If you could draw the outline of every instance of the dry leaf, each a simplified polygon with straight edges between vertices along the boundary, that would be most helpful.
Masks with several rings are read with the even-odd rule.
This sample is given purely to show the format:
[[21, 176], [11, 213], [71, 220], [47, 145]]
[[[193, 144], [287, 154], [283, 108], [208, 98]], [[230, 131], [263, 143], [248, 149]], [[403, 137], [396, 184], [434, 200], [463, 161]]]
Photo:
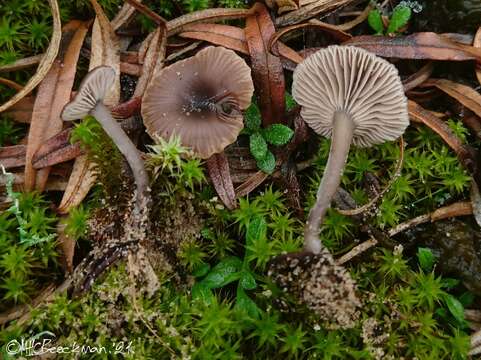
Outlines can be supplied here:
[[[473, 47], [480, 48], [481, 48], [481, 27], [479, 27], [475, 35], [473, 42]], [[476, 64], [476, 75], [479, 83], [481, 84], [481, 64], [477, 63], [479, 64]]]
[[468, 86], [444, 79], [431, 79], [422, 84], [425, 86], [434, 86], [440, 90], [444, 92], [455, 99], [467, 108], [469, 109], [477, 115], [481, 117], [481, 94], [472, 88]]
[[[284, 98], [285, 90], [285, 84], [282, 64], [279, 58], [268, 51], [269, 42], [271, 38], [275, 33], [274, 25], [268, 12], [265, 6], [260, 3], [256, 3], [253, 8], [253, 14], [247, 18], [245, 32], [248, 48], [250, 53], [251, 61], [252, 74], [256, 91], [259, 97], [259, 105], [264, 126], [270, 125], [274, 123], [281, 123], [286, 121], [285, 114], [285, 102]], [[272, 47], [274, 51], [278, 51], [275, 43]]]
[[218, 195], [227, 208], [231, 210], [237, 206], [236, 200], [236, 196], [230, 174], [230, 171], [228, 162], [227, 157], [224, 152], [219, 154], [215, 154], [208, 159], [207, 160], [207, 166], [210, 178]]
[[167, 25], [168, 35], [169, 37], [184, 31], [184, 27], [191, 24], [211, 22], [244, 18], [251, 14], [251, 10], [245, 9], [232, 9], [214, 8], [210, 9], [198, 11], [181, 16], [168, 22]]
[[52, 11], [53, 23], [53, 31], [51, 40], [48, 49], [42, 58], [35, 74], [27, 83], [23, 89], [16, 94], [4, 104], [0, 106], [0, 113], [5, 111], [31, 92], [43, 79], [47, 74], [53, 63], [58, 53], [61, 39], [61, 24], [59, 10], [57, 0], [48, 0]]
[[61, 202], [58, 208], [58, 212], [61, 214], [66, 214], [73, 208], [77, 207], [83, 200], [91, 188], [95, 183], [96, 179], [93, 164], [88, 161], [87, 155], [83, 155], [76, 158], [73, 169], [68, 182]]
[[48, 73], [40, 85], [33, 109], [32, 118], [29, 131], [25, 169], [25, 189], [32, 190], [35, 188], [40, 191], [44, 191], [50, 169], [45, 168], [37, 172], [32, 165], [32, 159], [35, 153], [43, 142], [50, 137], [58, 133], [62, 130], [63, 123], [60, 117], [60, 114], [65, 104], [69, 102], [76, 72], [76, 67], [81, 47], [89, 26], [89, 22], [84, 22], [73, 20], [63, 27], [62, 34], [62, 39], [58, 56]]
[[454, 150], [462, 164], [473, 174], [476, 165], [476, 161], [473, 157], [474, 150], [469, 146], [464, 144], [454, 133], [447, 124], [430, 112], [412, 100], [408, 100], [408, 107], [410, 119], [413, 121], [423, 123], [440, 136], [450, 148]]
[[6, 169], [24, 166], [25, 165], [26, 147], [25, 145], [13, 145], [15, 146], [0, 147], [0, 164]]
[[300, 2], [300, 8], [277, 18], [275, 21], [276, 27], [282, 27], [299, 23], [311, 18], [315, 17], [322, 13], [327, 13], [328, 11], [332, 11], [339, 7], [344, 6], [354, 1], [355, 0], [318, 0], [308, 4]]
[[379, 56], [392, 58], [413, 59], [447, 60], [454, 61], [461, 61], [474, 60], [481, 61], [481, 49], [455, 42], [447, 37], [430, 32], [423, 32], [421, 33], [416, 33], [406, 36], [389, 37], [389, 36], [366, 35], [355, 37], [350, 40], [343, 43], [343, 45], [348, 45], [360, 47], [374, 53]]
[[154, 32], [149, 45], [146, 51], [145, 56], [143, 59], [142, 73], [138, 81], [134, 92], [133, 97], [141, 97], [150, 81], [158, 71], [162, 68], [165, 57], [167, 40], [166, 33], [164, 28], [159, 27]]
[[12, 118], [15, 121], [22, 123], [30, 123], [34, 104], [35, 98], [32, 96], [25, 96], [6, 111], [5, 114]]

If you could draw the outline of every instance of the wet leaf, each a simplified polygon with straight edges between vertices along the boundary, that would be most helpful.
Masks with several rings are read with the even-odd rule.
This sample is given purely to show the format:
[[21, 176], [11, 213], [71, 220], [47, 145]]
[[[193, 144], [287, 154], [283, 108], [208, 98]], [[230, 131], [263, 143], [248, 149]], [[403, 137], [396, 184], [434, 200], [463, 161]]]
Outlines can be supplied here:
[[475, 60], [481, 63], [481, 49], [455, 42], [444, 36], [429, 32], [424, 32], [420, 33], [416, 33], [406, 36], [398, 36], [394, 37], [384, 36], [376, 36], [366, 35], [355, 37], [343, 43], [343, 45], [348, 45], [360, 47], [374, 53], [379, 56], [391, 58], [414, 59], [448, 60], [455, 61], [460, 61]]
[[62, 36], [60, 16], [57, 0], [49, 0], [49, 4], [52, 12], [53, 22], [53, 30], [51, 39], [47, 50], [40, 60], [40, 63], [35, 74], [29, 80], [22, 90], [17, 93], [9, 100], [4, 104], [0, 106], [0, 113], [3, 112], [19, 101], [27, 95], [42, 81], [49, 71], [58, 53]]
[[267, 224], [265, 219], [261, 216], [256, 216], [249, 224], [246, 233], [246, 245], [247, 247], [251, 245], [257, 240], [261, 239], [265, 237], [267, 232]]
[[417, 253], [417, 257], [419, 262], [422, 269], [427, 272], [431, 271], [433, 267], [436, 260], [436, 259], [431, 249], [427, 248], [419, 247]]
[[243, 289], [248, 290], [252, 290], [256, 288], [257, 286], [256, 280], [255, 279], [253, 275], [250, 271], [243, 271], [241, 275], [240, 281], [240, 285]]
[[258, 132], [257, 132], [250, 135], [249, 142], [250, 151], [253, 156], [258, 160], [265, 158], [267, 154], [268, 148], [267, 144], [263, 136]]
[[[268, 51], [270, 39], [275, 33], [275, 29], [269, 14], [265, 6], [260, 3], [256, 3], [253, 8], [254, 14], [248, 17], [246, 21], [245, 33], [251, 60], [251, 64], [254, 83], [259, 99], [259, 105], [262, 116], [262, 123], [266, 126], [276, 123], [282, 123], [286, 121], [285, 116], [285, 105], [284, 100], [285, 84], [282, 64], [279, 58]], [[277, 44], [273, 44], [272, 47], [277, 52]]]
[[464, 308], [460, 301], [453, 296], [447, 293], [444, 297], [445, 302], [450, 312], [456, 320], [460, 323], [464, 323], [465, 320], [464, 315]]
[[237, 206], [235, 194], [233, 185], [230, 173], [228, 161], [226, 156], [224, 152], [212, 155], [207, 161], [207, 164], [209, 175], [216, 190], [220, 198], [228, 209], [233, 209]]
[[237, 292], [235, 308], [244, 312], [248, 314], [250, 317], [255, 318], [259, 318], [261, 311], [253, 300], [248, 297], [244, 290], [240, 287], [239, 286]]
[[244, 117], [244, 119], [245, 129], [247, 133], [251, 133], [255, 132], [259, 130], [262, 122], [261, 117], [260, 111], [257, 105], [253, 102], [252, 102], [245, 112]]
[[239, 280], [241, 276], [242, 262], [239, 258], [235, 257], [229, 257], [216, 265], [212, 269], [206, 276], [202, 281], [203, 285], [210, 289], [219, 288], [224, 286], [234, 281]]
[[57, 226], [57, 240], [60, 246], [62, 252], [62, 256], [64, 263], [66, 269], [69, 273], [73, 271], [73, 259], [75, 251], [75, 247], [76, 243], [75, 239], [66, 234], [65, 230], [66, 226], [60, 222]]
[[60, 117], [61, 112], [65, 104], [69, 102], [75, 77], [77, 62], [83, 42], [89, 26], [89, 22], [83, 22], [74, 20], [65, 25], [62, 31], [62, 40], [57, 58], [40, 85], [33, 109], [31, 122], [28, 137], [28, 143], [26, 156], [25, 175], [25, 186], [27, 190], [32, 190], [35, 188], [40, 191], [44, 191], [50, 170], [48, 167], [38, 171], [33, 168], [32, 161], [34, 155], [44, 141], [50, 137], [54, 136], [62, 130], [63, 123]]
[[389, 34], [397, 33], [396, 32], [407, 24], [411, 16], [411, 8], [408, 6], [403, 5], [399, 5], [395, 7], [391, 17], [387, 31], [388, 35]]
[[291, 139], [294, 134], [293, 130], [286, 126], [281, 124], [274, 124], [263, 130], [263, 134], [267, 142], [273, 145], [278, 146], [284, 145], [288, 143]]
[[247, 195], [254, 190], [267, 179], [268, 176], [269, 175], [262, 171], [258, 171], [253, 175], [251, 176], [235, 189], [236, 197], [236, 198], [240, 198]]
[[214, 295], [213, 295], [211, 290], [204, 284], [201, 281], [200, 283], [196, 283], [192, 288], [192, 298], [195, 299], [201, 300], [206, 304], [212, 304], [215, 300]]
[[384, 25], [382, 20], [380, 11], [377, 9], [373, 9], [375, 10], [370, 11], [368, 18], [368, 23], [372, 29], [376, 32], [377, 35], [382, 35], [384, 31]]
[[271, 151], [267, 151], [266, 156], [266, 157], [257, 161], [257, 166], [263, 171], [268, 174], [272, 174], [275, 169], [276, 164], [276, 160], [274, 155]]

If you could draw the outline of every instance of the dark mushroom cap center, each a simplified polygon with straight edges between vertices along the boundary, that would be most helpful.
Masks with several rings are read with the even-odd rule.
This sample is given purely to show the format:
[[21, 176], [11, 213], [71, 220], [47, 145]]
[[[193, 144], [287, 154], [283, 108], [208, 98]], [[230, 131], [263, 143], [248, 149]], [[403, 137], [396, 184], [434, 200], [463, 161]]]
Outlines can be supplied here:
[[179, 103], [180, 107], [179, 112], [187, 116], [191, 116], [202, 119], [209, 119], [214, 115], [221, 119], [227, 116], [237, 116], [241, 114], [237, 99], [233, 95], [230, 91], [225, 88], [221, 89], [210, 84], [206, 81], [202, 81], [200, 79], [193, 82], [189, 88], [182, 95]]

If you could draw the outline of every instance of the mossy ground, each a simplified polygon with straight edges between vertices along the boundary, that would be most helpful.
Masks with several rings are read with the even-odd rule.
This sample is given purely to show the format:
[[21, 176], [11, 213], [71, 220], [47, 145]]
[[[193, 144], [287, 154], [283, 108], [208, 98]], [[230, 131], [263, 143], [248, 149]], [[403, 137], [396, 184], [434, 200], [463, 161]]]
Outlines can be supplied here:
[[[331, 329], [279, 291], [266, 275], [267, 264], [273, 256], [301, 249], [303, 224], [290, 209], [280, 185], [268, 184], [240, 201], [238, 209], [231, 212], [222, 207], [205, 179], [199, 160], [181, 158], [182, 148], [176, 143], [164, 143], [151, 150], [150, 170], [155, 179], [153, 187], [157, 197], [152, 213], [158, 234], [176, 260], [170, 270], [157, 272], [163, 285], [153, 297], [138, 293], [133, 303], [131, 284], [123, 263], [113, 266], [84, 297], [72, 299], [60, 294], [49, 304], [35, 309], [26, 323], [4, 325], [0, 331], [0, 344], [48, 331], [56, 335], [56, 345], [78, 344], [105, 347], [106, 352], [86, 354], [82, 358], [117, 358], [116, 351], [131, 359], [183, 358], [188, 359], [275, 359], [281, 356], [294, 359], [371, 359], [376, 358], [465, 359], [469, 348], [469, 328], [461, 312], [479, 299], [464, 286], [462, 281], [439, 272], [435, 264], [445, 259], [438, 259], [422, 244], [406, 247], [394, 240], [365, 253], [347, 264], [358, 285], [363, 305], [357, 325], [350, 330]], [[32, 301], [44, 287], [63, 278], [53, 236], [58, 218], [48, 206], [57, 194], [17, 193], [18, 207], [3, 210], [0, 216], [0, 311]], [[401, 174], [367, 223], [382, 230], [386, 230], [404, 221], [455, 201], [469, 198], [470, 178], [455, 155], [436, 134], [424, 126], [414, 125], [407, 130], [404, 166]], [[102, 213], [98, 209], [104, 198], [120, 200], [115, 195], [120, 177], [121, 158], [93, 120], [88, 120], [76, 130], [76, 137], [83, 142], [98, 165], [100, 184], [84, 205], [63, 220], [82, 253], [91, 247], [88, 237], [88, 218]], [[42, 51], [48, 45], [51, 20], [46, 2], [38, 0], [7, 0], [0, 10], [0, 62], [4, 64]], [[383, 187], [393, 174], [399, 155], [399, 143], [389, 143], [370, 149], [352, 149], [342, 185], [360, 205], [366, 203], [370, 196], [365, 186], [367, 176], [373, 175]], [[342, 254], [366, 238], [355, 220], [331, 209], [322, 231], [323, 241], [334, 254]], [[300, 173], [304, 210], [309, 210], [329, 151], [329, 140], [321, 140], [313, 166]], [[178, 16], [180, 11], [192, 11], [213, 6], [213, 2], [202, 0], [185, 1], [181, 4], [162, 0], [146, 4], [166, 17]], [[0, 146], [11, 145], [22, 139], [25, 129], [2, 115], [0, 121]], [[93, 13], [87, 1], [60, 1], [64, 21], [78, 14], [88, 17]], [[241, 265], [232, 277], [206, 287], [208, 275], [227, 262]], [[459, 119], [451, 119], [448, 126], [465, 142], [476, 143]], [[109, 16], [117, 11], [122, 0], [99, 0]], [[7, 74], [22, 84], [32, 75], [28, 70]], [[0, 99], [3, 103], [13, 92], [2, 85]], [[222, 6], [246, 6], [236, 0], [217, 3]], [[152, 24], [140, 16], [138, 21], [146, 32]], [[37, 239], [34, 244], [22, 242], [20, 229], [29, 239]], [[300, 155], [299, 161], [313, 156]], [[289, 309], [276, 306], [281, 302]], [[70, 353], [59, 358], [72, 358]]]

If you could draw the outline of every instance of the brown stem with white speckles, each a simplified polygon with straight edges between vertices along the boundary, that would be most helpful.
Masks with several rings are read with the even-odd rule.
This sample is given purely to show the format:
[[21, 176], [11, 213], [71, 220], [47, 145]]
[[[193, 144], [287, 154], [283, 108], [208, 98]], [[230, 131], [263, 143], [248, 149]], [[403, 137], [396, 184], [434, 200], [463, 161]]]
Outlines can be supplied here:
[[342, 111], [337, 111], [334, 116], [330, 151], [327, 163], [317, 194], [316, 202], [310, 211], [308, 219], [305, 226], [304, 235], [304, 250], [314, 253], [320, 253], [323, 246], [319, 236], [320, 228], [327, 210], [330, 206], [333, 197], [338, 189], [347, 159], [354, 130], [354, 123], [348, 114]]
[[119, 123], [113, 118], [109, 109], [102, 103], [100, 101], [90, 113], [93, 116], [97, 119], [122, 154], [126, 159], [132, 171], [135, 181], [137, 189], [137, 198], [136, 200], [137, 206], [142, 206], [142, 198], [147, 196], [148, 190], [149, 180], [144, 166], [144, 162], [140, 155], [140, 154], [136, 147], [121, 127]]

